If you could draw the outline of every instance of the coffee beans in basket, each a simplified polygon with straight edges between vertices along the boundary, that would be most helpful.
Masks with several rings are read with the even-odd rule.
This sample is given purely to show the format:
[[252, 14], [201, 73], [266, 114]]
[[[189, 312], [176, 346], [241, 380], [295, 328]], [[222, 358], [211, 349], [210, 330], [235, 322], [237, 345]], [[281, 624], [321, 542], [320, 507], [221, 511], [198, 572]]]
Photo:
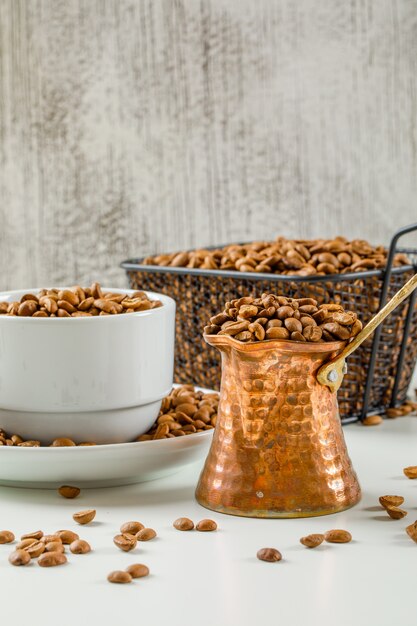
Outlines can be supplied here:
[[289, 298], [274, 294], [263, 293], [260, 297], [243, 297], [226, 302], [225, 309], [220, 313], [210, 318], [210, 322], [204, 329], [205, 335], [226, 335], [243, 342], [252, 342], [275, 339], [317, 343], [321, 342], [348, 341], [360, 332], [362, 325], [355, 312], [346, 310], [339, 304], [330, 303], [326, 304], [319, 304], [314, 298]]
[[[387, 250], [382, 246], [374, 246], [363, 240], [349, 240], [343, 237], [337, 237], [333, 239], [290, 240], [280, 236], [274, 241], [261, 241], [244, 244], [234, 244], [210, 250], [204, 249], [148, 257], [142, 262], [146, 265], [152, 265], [260, 273], [286, 274], [304, 276], [339, 274], [377, 269], [385, 267], [387, 258]], [[399, 253], [394, 258], [394, 266], [408, 265], [410, 261], [405, 254]]]
[[18, 302], [0, 302], [0, 314], [11, 316], [32, 317], [36, 318], [59, 317], [63, 318], [111, 315], [136, 312], [153, 309], [162, 306], [161, 300], [150, 300], [144, 291], [136, 291], [132, 295], [108, 292], [103, 292], [99, 283], [93, 283], [90, 287], [84, 288], [77, 286], [67, 289], [43, 289], [37, 294], [24, 294]]

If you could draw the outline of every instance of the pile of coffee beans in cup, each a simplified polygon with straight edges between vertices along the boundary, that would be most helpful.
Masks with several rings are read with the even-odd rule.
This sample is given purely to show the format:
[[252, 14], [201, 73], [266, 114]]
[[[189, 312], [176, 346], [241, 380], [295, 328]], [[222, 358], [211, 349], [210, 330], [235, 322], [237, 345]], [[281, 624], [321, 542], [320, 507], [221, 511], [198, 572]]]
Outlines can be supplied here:
[[210, 322], [204, 329], [205, 335], [226, 335], [242, 342], [251, 342], [276, 339], [318, 343], [321, 342], [348, 341], [358, 334], [362, 328], [362, 324], [354, 311], [345, 310], [342, 305], [333, 303], [319, 304], [314, 298], [291, 298], [269, 293], [264, 293], [259, 297], [243, 297], [226, 302], [224, 310], [210, 318]]
[[[215, 392], [205, 392], [197, 390], [193, 385], [183, 385], [173, 389], [163, 400], [159, 414], [154, 424], [145, 434], [138, 436], [135, 440], [141, 442], [183, 436], [214, 429], [216, 424], [219, 400], [219, 394]], [[17, 434], [9, 434], [0, 427], [0, 446], [41, 447], [41, 441], [33, 439], [24, 439]], [[68, 437], [54, 439], [48, 446], [53, 447], [94, 446], [95, 442], [82, 442], [78, 444]]]
[[103, 292], [99, 283], [95, 282], [89, 287], [83, 288], [77, 285], [69, 289], [43, 289], [36, 294], [27, 293], [22, 296], [19, 301], [9, 302], [4, 301], [0, 302], [0, 314], [10, 316], [32, 317], [36, 318], [57, 317], [61, 318], [98, 316], [131, 313], [157, 308], [163, 305], [160, 300], [150, 300], [144, 291], [137, 291], [130, 295], [122, 293]]
[[[344, 237], [338, 236], [333, 239], [293, 240], [279, 237], [274, 241], [260, 241], [244, 244], [236, 244], [214, 249], [199, 249], [147, 257], [142, 262], [146, 265], [152, 265], [247, 272], [252, 273], [267, 273], [305, 276], [339, 274], [379, 269], [386, 265], [387, 251], [385, 247], [372, 245], [363, 239], [348, 240]], [[394, 265], [398, 266], [411, 264], [408, 258], [404, 253], [397, 253], [394, 259]]]

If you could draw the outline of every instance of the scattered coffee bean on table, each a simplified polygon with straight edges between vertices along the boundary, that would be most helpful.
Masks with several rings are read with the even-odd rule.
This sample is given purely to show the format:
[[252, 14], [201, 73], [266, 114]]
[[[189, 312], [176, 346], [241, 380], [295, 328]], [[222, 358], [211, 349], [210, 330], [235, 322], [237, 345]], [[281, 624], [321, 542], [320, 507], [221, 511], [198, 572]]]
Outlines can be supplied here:
[[15, 536], [12, 532], [7, 530], [2, 530], [4, 531], [0, 531], [0, 544], [6, 544], [11, 543], [15, 540]]
[[379, 415], [368, 415], [362, 420], [362, 424], [365, 426], [373, 426], [381, 424], [383, 422], [383, 418]]
[[[74, 541], [79, 539], [79, 535], [71, 530], [60, 530], [54, 535], [48, 536], [49, 541], [53, 541], [60, 540], [63, 544], [68, 545]], [[45, 537], [42, 539], [45, 540]]]
[[208, 519], [204, 519], [197, 523], [196, 528], [197, 531], [206, 532], [215, 531], [217, 528], [217, 524], [214, 520]]
[[64, 553], [58, 552], [45, 552], [39, 556], [38, 561], [38, 565], [42, 567], [52, 567], [62, 565], [68, 561]]
[[46, 549], [46, 545], [42, 542], [38, 540], [34, 540], [32, 544], [28, 545], [25, 549], [27, 551], [31, 558], [37, 558], [42, 554], [44, 553]]
[[51, 541], [53, 542], [49, 542], [45, 543], [45, 551], [50, 552], [60, 552], [64, 553], [65, 552], [65, 548], [64, 544], [60, 541]]
[[[16, 548], [18, 550], [22, 549], [25, 550], [35, 542], [38, 541], [32, 538], [26, 538], [17, 543]], [[43, 543], [43, 541], [40, 542]]]
[[277, 562], [282, 560], [282, 556], [281, 554], [277, 549], [273, 548], [262, 548], [264, 549], [260, 549], [257, 553], [257, 558], [260, 560], [268, 562]]
[[112, 583], [123, 584], [130, 583], [132, 582], [132, 578], [131, 574], [126, 571], [117, 570], [119, 571], [114, 571], [112, 572], [108, 575], [107, 580]]
[[80, 493], [81, 491], [78, 487], [66, 485], [62, 485], [58, 490], [59, 494], [64, 497], [68, 499], [73, 499], [77, 497]]
[[194, 524], [192, 520], [188, 518], [182, 517], [184, 518], [178, 518], [178, 519], [174, 521], [173, 526], [178, 530], [182, 531], [186, 531], [193, 530], [194, 528]]
[[352, 535], [348, 531], [340, 529], [332, 529], [334, 530], [327, 531], [324, 535], [325, 541], [331, 543], [349, 543], [352, 539]]
[[204, 329], [204, 335], [226, 335], [242, 342], [252, 342], [275, 339], [318, 343], [350, 340], [360, 332], [362, 325], [355, 312], [346, 310], [339, 304], [334, 303], [318, 304], [317, 300], [310, 298], [291, 298], [269, 293], [264, 293], [259, 297], [255, 298], [250, 296], [231, 300], [227, 302], [223, 311], [211, 317], [210, 322]]
[[156, 531], [154, 529], [150, 528], [144, 528], [137, 532], [135, 536], [138, 541], [148, 541], [154, 539], [157, 535]]
[[403, 469], [403, 473], [410, 479], [416, 479], [417, 477], [417, 466], [410, 466]]
[[407, 515], [407, 511], [395, 506], [387, 506], [385, 510], [386, 510], [389, 516], [393, 519], [398, 520], [403, 518]]
[[31, 557], [27, 551], [21, 549], [17, 549], [9, 555], [9, 559], [8, 559], [11, 564], [15, 566], [24, 566], [30, 563], [31, 559]]
[[70, 551], [74, 554], [85, 554], [91, 551], [91, 548], [88, 542], [84, 540], [78, 539], [71, 543], [69, 547]]
[[322, 534], [312, 534], [305, 536], [300, 539], [300, 543], [308, 548], [314, 548], [319, 546], [324, 540], [324, 535]]
[[91, 287], [83, 288], [77, 285], [68, 289], [43, 289], [37, 294], [24, 293], [19, 302], [0, 302], [0, 315], [17, 316], [30, 316], [36, 318], [46, 318], [50, 317], [67, 318], [98, 316], [133, 313], [162, 307], [162, 302], [158, 300], [150, 300], [144, 291], [137, 291], [130, 295], [122, 293], [103, 292], [99, 283], [93, 283]]
[[395, 495], [387, 495], [379, 497], [379, 501], [381, 505], [385, 508], [389, 507], [390, 506], [397, 507], [403, 504], [404, 500], [405, 499], [401, 496]]
[[135, 535], [140, 531], [146, 527], [141, 523], [137, 521], [131, 521], [125, 523], [121, 525], [120, 530], [121, 534], [127, 533], [133, 535]]
[[406, 531], [408, 535], [413, 541], [417, 543], [417, 521], [414, 522], [414, 523], [406, 527]]
[[114, 544], [120, 549], [126, 552], [133, 550], [137, 544], [137, 540], [136, 536], [127, 533], [116, 535], [113, 539]]
[[73, 519], [79, 524], [84, 525], [89, 523], [94, 520], [94, 519], [96, 515], [96, 511], [94, 510], [84, 510], [73, 514]]
[[146, 565], [142, 564], [132, 564], [126, 568], [126, 572], [130, 574], [132, 578], [140, 578], [145, 577], [149, 575], [149, 569]]
[[27, 533], [21, 536], [21, 540], [28, 539], [35, 539], [40, 540], [43, 536], [44, 534], [42, 530], [38, 530], [33, 532]]

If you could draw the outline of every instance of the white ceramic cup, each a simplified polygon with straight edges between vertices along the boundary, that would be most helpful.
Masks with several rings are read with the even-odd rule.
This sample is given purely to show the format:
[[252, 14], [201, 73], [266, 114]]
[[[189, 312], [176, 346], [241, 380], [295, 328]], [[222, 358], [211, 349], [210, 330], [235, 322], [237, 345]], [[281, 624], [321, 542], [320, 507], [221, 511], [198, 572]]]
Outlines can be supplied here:
[[[106, 441], [115, 441], [119, 416], [136, 413], [127, 410], [149, 405], [151, 420], [156, 418], [163, 397], [170, 392], [173, 382], [175, 323], [175, 302], [170, 297], [147, 291], [149, 299], [159, 299], [163, 306], [153, 309], [134, 313], [106, 316], [67, 318], [37, 318], [0, 315], [0, 410], [16, 411], [21, 424], [27, 414], [37, 412], [47, 413], [44, 418], [56, 419], [67, 412], [69, 420], [82, 423], [77, 414], [90, 412], [90, 418], [100, 423], [98, 412], [116, 410], [113, 429], [111, 419]], [[38, 293], [37, 288], [0, 293], [0, 301], [18, 301], [24, 293]], [[103, 288], [103, 291], [133, 294], [133, 290]], [[139, 422], [134, 435], [146, 431]], [[96, 443], [101, 432], [98, 425]]]

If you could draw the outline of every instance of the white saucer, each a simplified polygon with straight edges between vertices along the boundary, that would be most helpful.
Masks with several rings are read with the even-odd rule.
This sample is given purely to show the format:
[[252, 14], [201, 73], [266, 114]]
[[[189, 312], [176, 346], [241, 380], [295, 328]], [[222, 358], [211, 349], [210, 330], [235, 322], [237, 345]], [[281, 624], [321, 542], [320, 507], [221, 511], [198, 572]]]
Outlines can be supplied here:
[[212, 429], [190, 435], [151, 441], [78, 447], [35, 447], [0, 446], [0, 485], [6, 486], [32, 488], [56, 488], [64, 484], [68, 484], [83, 487], [110, 487], [148, 481], [177, 472], [186, 466], [204, 458], [208, 452], [214, 430]]

